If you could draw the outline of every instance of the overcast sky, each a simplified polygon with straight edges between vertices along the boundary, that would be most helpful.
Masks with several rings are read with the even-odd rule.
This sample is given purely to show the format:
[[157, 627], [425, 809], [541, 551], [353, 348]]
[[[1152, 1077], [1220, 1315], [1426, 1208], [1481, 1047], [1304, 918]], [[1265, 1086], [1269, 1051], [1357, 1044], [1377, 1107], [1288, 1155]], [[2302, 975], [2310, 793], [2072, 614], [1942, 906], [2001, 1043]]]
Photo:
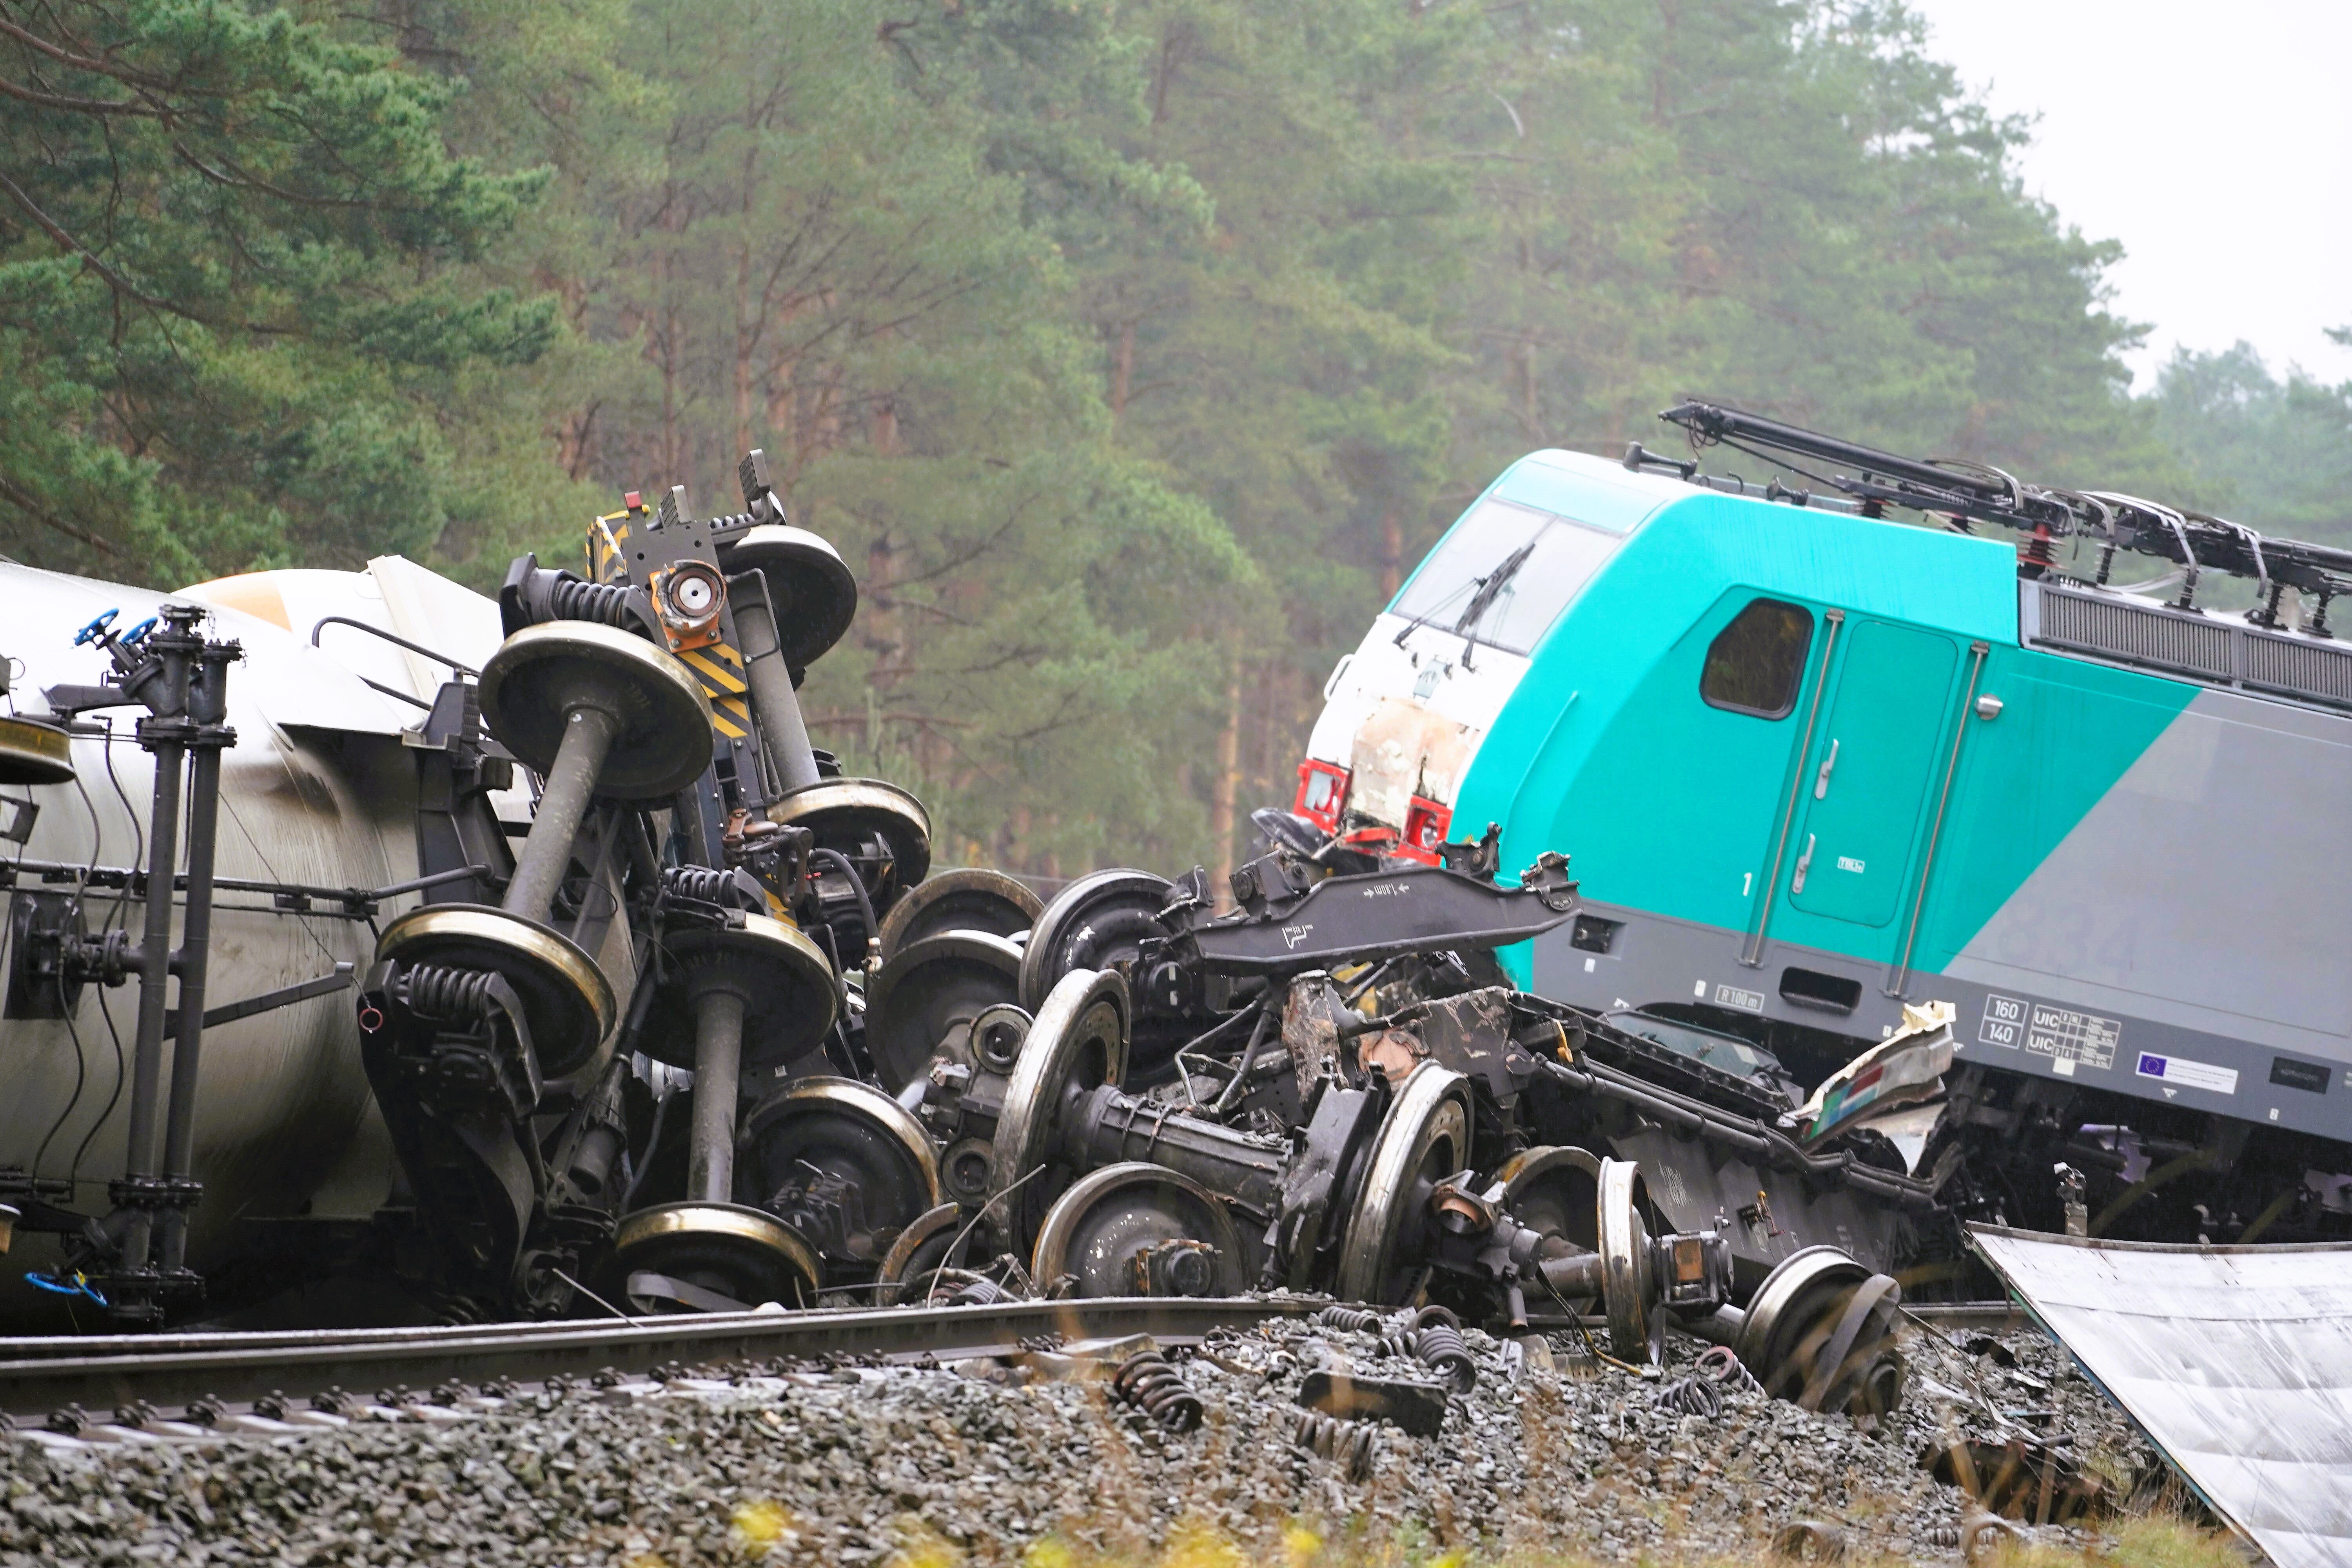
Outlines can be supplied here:
[[2022, 159], [2026, 185], [2089, 237], [2120, 239], [2128, 255], [2110, 275], [2123, 315], [2151, 324], [2148, 349], [2135, 358], [2143, 377], [2178, 344], [2218, 350], [2242, 338], [2254, 343], [2278, 373], [2293, 362], [2330, 383], [2352, 378], [2352, 352], [2328, 342], [2323, 329], [2352, 325], [2352, 0], [1910, 0], [1932, 26], [1931, 47], [1999, 110], [2039, 116], [2034, 143]]

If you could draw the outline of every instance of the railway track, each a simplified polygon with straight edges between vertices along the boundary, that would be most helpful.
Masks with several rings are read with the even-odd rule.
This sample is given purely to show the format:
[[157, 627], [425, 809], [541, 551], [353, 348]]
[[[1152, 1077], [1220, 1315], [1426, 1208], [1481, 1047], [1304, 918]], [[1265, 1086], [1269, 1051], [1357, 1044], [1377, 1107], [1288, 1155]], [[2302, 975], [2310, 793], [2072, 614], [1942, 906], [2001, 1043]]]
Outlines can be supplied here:
[[[319, 1401], [358, 1407], [434, 1399], [436, 1391], [619, 1378], [635, 1381], [671, 1366], [813, 1361], [832, 1355], [908, 1363], [1008, 1354], [1049, 1340], [1067, 1343], [1148, 1335], [1164, 1346], [1195, 1344], [1215, 1330], [1309, 1316], [1328, 1303], [1317, 1297], [1217, 1299], [1142, 1298], [731, 1314], [418, 1328], [0, 1339], [0, 1410], [19, 1428], [74, 1427], [98, 1436], [131, 1437], [125, 1426], [179, 1436], [227, 1422], [267, 1430], [249, 1418], [256, 1406], [291, 1410]], [[1945, 1331], [2014, 1327], [2025, 1320], [2007, 1302], [1919, 1308], [1916, 1316]], [[173, 1422], [162, 1412], [189, 1413]]]
[[0, 1407], [18, 1426], [40, 1426], [59, 1411], [78, 1406], [101, 1426], [112, 1411], [250, 1407], [256, 1400], [308, 1401], [331, 1390], [352, 1389], [364, 1404], [379, 1391], [588, 1379], [604, 1373], [642, 1376], [664, 1365], [857, 1356], [907, 1362], [1005, 1354], [1049, 1337], [1066, 1342], [1149, 1335], [1164, 1345], [1197, 1342], [1213, 1330], [1308, 1315], [1325, 1303], [1318, 1300], [1139, 1298], [825, 1310], [418, 1328], [0, 1340]]

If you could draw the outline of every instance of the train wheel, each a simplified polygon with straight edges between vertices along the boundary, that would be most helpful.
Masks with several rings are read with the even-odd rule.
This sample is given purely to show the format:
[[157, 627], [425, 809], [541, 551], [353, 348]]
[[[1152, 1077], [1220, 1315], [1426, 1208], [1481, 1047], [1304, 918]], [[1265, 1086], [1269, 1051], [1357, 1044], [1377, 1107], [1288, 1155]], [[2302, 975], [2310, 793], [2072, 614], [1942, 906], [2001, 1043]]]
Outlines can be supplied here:
[[1021, 881], [998, 870], [961, 867], [936, 874], [907, 892], [883, 921], [880, 958], [886, 967], [897, 952], [913, 942], [950, 931], [975, 931], [1010, 939], [1033, 930], [1045, 907], [1036, 893]]
[[836, 1078], [801, 1079], [762, 1099], [745, 1118], [740, 1142], [763, 1204], [813, 1241], [826, 1228], [775, 1206], [775, 1196], [799, 1181], [803, 1164], [854, 1189], [864, 1230], [815, 1242], [822, 1256], [847, 1263], [874, 1264], [887, 1247], [875, 1239], [902, 1228], [943, 1201], [939, 1166], [929, 1138], [910, 1111], [869, 1084]]
[[1070, 1087], [1088, 1088], [1121, 1082], [1126, 1068], [1130, 1001], [1124, 978], [1115, 971], [1076, 971], [1064, 977], [1051, 991], [1029, 1029], [1007, 1087], [993, 1138], [990, 1196], [1001, 1210], [996, 1216], [1016, 1254], [1028, 1252], [1044, 1214], [1058, 1193], [1055, 1119], [1064, 1095]]
[[1811, 1410], [1885, 1414], [1900, 1401], [1903, 1373], [1894, 1338], [1900, 1315], [1900, 1288], [1891, 1277], [1874, 1273], [1834, 1246], [1805, 1247], [1779, 1263], [1748, 1305], [1735, 1350], [1769, 1393]]
[[427, 904], [405, 911], [387, 926], [375, 949], [378, 960], [494, 973], [505, 979], [520, 1001], [542, 1077], [551, 1080], [603, 1065], [616, 1022], [616, 1003], [612, 986], [595, 960], [569, 938], [549, 927], [494, 907], [462, 904]]
[[978, 931], [960, 930], [920, 937], [901, 946], [876, 975], [866, 997], [866, 1044], [880, 1083], [894, 1095], [926, 1070], [943, 1047], [953, 1053], [958, 1037], [992, 1007], [1014, 1001], [1019, 990], [1022, 951], [1002, 936]]
[[1169, 901], [1172, 886], [1164, 879], [1139, 869], [1099, 870], [1074, 882], [1043, 908], [1035, 921], [1022, 963], [1020, 1002], [1035, 1013], [1061, 978], [1075, 971], [1105, 969], [1138, 958], [1140, 941], [1170, 934], [1157, 917]]
[[594, 787], [599, 796], [631, 801], [661, 801], [690, 784], [710, 765], [712, 736], [709, 705], [698, 680], [683, 663], [640, 637], [598, 623], [566, 620], [528, 626], [508, 637], [488, 660], [479, 677], [478, 696], [484, 727], [519, 759], [543, 775], [551, 765], [581, 695], [613, 719], [615, 730]]
[[1425, 1060], [1408, 1075], [1377, 1131], [1366, 1159], [1365, 1173], [1342, 1241], [1334, 1291], [1340, 1299], [1379, 1305], [1396, 1304], [1411, 1261], [1407, 1253], [1420, 1227], [1427, 1223], [1430, 1195], [1434, 1183], [1469, 1166], [1472, 1118], [1467, 1078]]
[[14, 716], [0, 716], [0, 784], [29, 785], [68, 782], [75, 777], [68, 734], [61, 726], [37, 720]]
[[886, 1307], [921, 1298], [928, 1291], [929, 1277], [943, 1268], [948, 1254], [965, 1227], [969, 1215], [963, 1206], [950, 1200], [925, 1213], [901, 1230], [877, 1268], [873, 1300], [876, 1306]]
[[815, 1306], [824, 1276], [818, 1254], [787, 1225], [765, 1212], [740, 1205], [683, 1203], [644, 1209], [624, 1217], [616, 1230], [614, 1244], [615, 1260], [632, 1303], [646, 1312], [744, 1310], [772, 1301], [793, 1309]]
[[1665, 1320], [1658, 1306], [1658, 1294], [1652, 1264], [1651, 1240], [1643, 1215], [1648, 1198], [1637, 1163], [1601, 1159], [1597, 1176], [1596, 1222], [1604, 1280], [1603, 1300], [1613, 1354], [1636, 1364], [1655, 1364], [1662, 1357]]
[[1245, 1286], [1238, 1233], [1223, 1205], [1192, 1179], [1154, 1163], [1130, 1162], [1097, 1169], [1072, 1184], [1055, 1203], [1040, 1225], [1032, 1257], [1031, 1274], [1040, 1289], [1050, 1292], [1067, 1278], [1076, 1297], [1160, 1296], [1218, 1297], [1239, 1295]]
[[719, 564], [730, 575], [758, 570], [764, 577], [781, 651], [790, 668], [803, 669], [830, 649], [852, 624], [857, 602], [856, 580], [834, 546], [820, 535], [787, 523], [757, 525], [719, 548]]
[[839, 851], [857, 868], [879, 919], [908, 888], [919, 885], [928, 873], [930, 860], [930, 820], [918, 798], [897, 785], [878, 780], [828, 778], [786, 794], [767, 810], [772, 822], [811, 829], [816, 847]]
[[1582, 1251], [1598, 1251], [1597, 1202], [1601, 1161], [1588, 1151], [1571, 1146], [1538, 1146], [1516, 1154], [1495, 1172], [1493, 1179], [1503, 1186], [1502, 1206], [1519, 1224], [1559, 1237]]
[[674, 930], [663, 938], [663, 951], [677, 965], [647, 1013], [635, 1042], [637, 1050], [668, 1065], [693, 1068], [697, 1050], [696, 1011], [688, 996], [699, 984], [721, 985], [743, 999], [740, 1068], [746, 1072], [771, 1068], [817, 1050], [835, 1023], [840, 1005], [839, 987], [831, 964], [821, 951], [794, 926], [762, 915], [746, 914], [741, 927], [697, 927]]

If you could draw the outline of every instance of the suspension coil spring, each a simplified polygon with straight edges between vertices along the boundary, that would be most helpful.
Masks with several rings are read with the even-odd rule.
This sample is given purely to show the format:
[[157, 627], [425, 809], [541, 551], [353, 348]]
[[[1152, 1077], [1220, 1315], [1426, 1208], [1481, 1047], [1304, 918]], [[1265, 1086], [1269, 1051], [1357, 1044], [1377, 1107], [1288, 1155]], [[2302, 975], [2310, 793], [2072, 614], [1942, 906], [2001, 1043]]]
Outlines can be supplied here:
[[1292, 1438], [1295, 1447], [1310, 1455], [1336, 1462], [1348, 1480], [1360, 1482], [1370, 1473], [1374, 1437], [1373, 1423], [1348, 1420], [1308, 1410], [1299, 1411]]
[[1378, 1312], [1334, 1304], [1322, 1308], [1316, 1315], [1315, 1321], [1318, 1325], [1346, 1331], [1379, 1332], [1386, 1326], [1386, 1320]]
[[1775, 1533], [1773, 1547], [1775, 1556], [1794, 1561], [1831, 1562], [1842, 1560], [1846, 1554], [1846, 1539], [1843, 1530], [1836, 1525], [1814, 1520], [1801, 1520], [1784, 1526]]
[[1760, 1384], [1730, 1347], [1718, 1345], [1710, 1347], [1697, 1357], [1694, 1363], [1694, 1371], [1717, 1384], [1750, 1392], [1762, 1392]]
[[1981, 1510], [1965, 1516], [1958, 1529], [1959, 1544], [1964, 1563], [1974, 1564], [2000, 1554], [2003, 1547], [2027, 1544], [2030, 1538], [2021, 1527], [2004, 1519]]
[[946, 1304], [984, 1306], [991, 1305], [1011, 1299], [1011, 1293], [1000, 1282], [982, 1275], [964, 1284], [948, 1298]]
[[662, 875], [663, 890], [673, 898], [734, 908], [741, 906], [740, 887], [735, 872], [730, 869], [682, 865], [664, 868]]
[[1167, 1431], [1181, 1433], [1199, 1428], [1204, 1410], [1201, 1400], [1163, 1356], [1156, 1351], [1142, 1351], [1123, 1361], [1112, 1379], [1112, 1391], [1122, 1402], [1141, 1411]]
[[632, 625], [627, 607], [627, 590], [622, 586], [575, 580], [555, 582], [548, 596], [549, 610], [554, 619], [590, 621], [624, 628]]
[[1412, 1356], [1460, 1393], [1469, 1393], [1476, 1384], [1476, 1366], [1461, 1331], [1459, 1321], [1451, 1310], [1439, 1305], [1423, 1308], [1416, 1318], [1409, 1337]]
[[919, 1277], [929, 1286], [928, 1304], [935, 1306], [954, 1305], [988, 1305], [1012, 1299], [1013, 1293], [990, 1276], [961, 1268], [940, 1268], [935, 1274], [923, 1274]]
[[436, 1019], [475, 1021], [488, 1016], [493, 1007], [489, 988], [497, 977], [493, 973], [437, 964], [418, 963], [409, 966], [398, 978], [397, 988], [410, 1010], [421, 1016]]
[[1712, 1419], [1720, 1415], [1722, 1409], [1722, 1396], [1715, 1381], [1701, 1372], [1694, 1372], [1660, 1388], [1653, 1397], [1653, 1407], [1675, 1414]]

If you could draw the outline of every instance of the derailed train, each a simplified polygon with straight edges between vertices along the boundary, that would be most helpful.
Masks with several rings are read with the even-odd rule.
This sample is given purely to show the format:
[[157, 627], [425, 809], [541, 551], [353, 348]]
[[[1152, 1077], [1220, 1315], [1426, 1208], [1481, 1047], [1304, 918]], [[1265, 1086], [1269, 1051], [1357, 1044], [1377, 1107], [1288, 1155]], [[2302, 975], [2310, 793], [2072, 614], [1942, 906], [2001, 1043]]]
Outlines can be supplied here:
[[1098, 872], [1043, 904], [1016, 880], [982, 869], [931, 875], [921, 805], [887, 783], [845, 778], [807, 739], [793, 688], [852, 621], [856, 586], [828, 543], [785, 522], [754, 453], [744, 466], [745, 512], [697, 521], [678, 492], [593, 521], [581, 574], [517, 561], [495, 603], [394, 560], [357, 574], [280, 572], [197, 586], [114, 624], [152, 595], [18, 572], [23, 713], [0, 736], [15, 806], [5, 1029], [17, 1088], [0, 1122], [0, 1188], [16, 1233], [8, 1311], [18, 1323], [359, 1321], [691, 1310], [1032, 1291], [1208, 1294], [1276, 1284], [1384, 1304], [1428, 1300], [1496, 1323], [1593, 1320], [1620, 1354], [1643, 1355], [1671, 1314], [1815, 1405], [1887, 1404], [1896, 1270], [1958, 1257], [1937, 1187], [1864, 1122], [1939, 1089], [1954, 1043], [1947, 1016], [1916, 1008], [1857, 1063], [1800, 1086], [1744, 1042], [1658, 1016], [1612, 1016], [1515, 988], [1494, 953], [1589, 926], [1565, 860], [1546, 846], [1507, 867], [1497, 836], [1368, 845], [1297, 814], [1260, 812], [1265, 851], [1234, 875], [1226, 915], [1203, 877]]
[[[1782, 1076], [1811, 1087], [1895, 1026], [1907, 1003], [1940, 997], [1958, 1012], [1948, 1100], [1889, 1131], [1952, 1214], [2058, 1230], [2074, 1205], [2090, 1233], [2158, 1241], [2287, 1242], [2352, 1235], [2352, 992], [2341, 952], [2352, 918], [2343, 827], [2352, 805], [2352, 656], [2328, 627], [2330, 601], [2352, 587], [2352, 554], [2123, 494], [2049, 489], [1981, 466], [1913, 461], [1718, 405], [1687, 402], [1662, 417], [1776, 477], [1759, 484], [1633, 447], [1622, 464], [1559, 450], [1530, 454], [1500, 476], [1438, 543], [1333, 676], [1302, 767], [1296, 810], [1351, 843], [1427, 858], [1452, 822], [1499, 824], [1505, 850], [1573, 847], [1587, 899], [1578, 921], [1506, 955], [1518, 982], [1555, 1001], [1695, 1026], [1683, 1044], [1770, 1090]], [[2156, 562], [2158, 582], [2116, 586], [2118, 559]], [[1701, 1182], [1679, 1205], [1702, 1214], [1731, 1195]], [[2200, 606], [2215, 583], [2234, 584], [2242, 612]]]

